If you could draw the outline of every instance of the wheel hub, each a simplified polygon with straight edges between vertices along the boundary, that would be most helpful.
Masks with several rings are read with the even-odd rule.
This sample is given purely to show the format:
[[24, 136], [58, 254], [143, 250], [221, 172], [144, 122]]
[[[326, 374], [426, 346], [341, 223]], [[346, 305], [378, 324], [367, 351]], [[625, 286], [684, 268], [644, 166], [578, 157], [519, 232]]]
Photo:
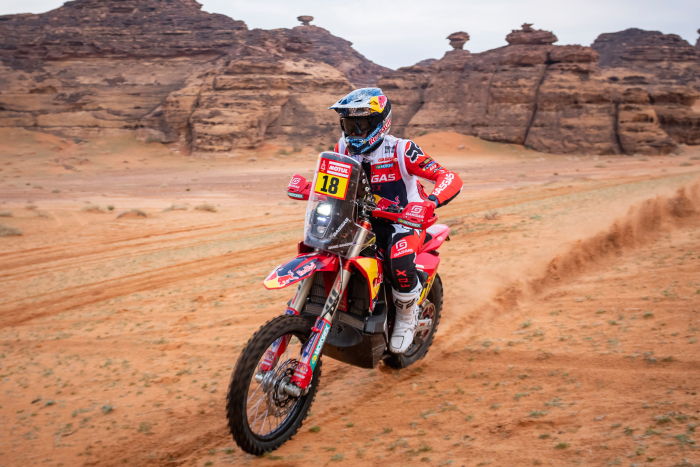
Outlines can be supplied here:
[[[277, 417], [283, 417], [287, 415], [298, 398], [289, 395], [284, 389], [285, 385], [290, 382], [298, 361], [292, 358], [281, 363], [274, 371], [269, 372], [263, 380], [263, 389], [266, 395], [266, 404], [269, 411]], [[267, 375], [270, 375], [269, 386], [265, 386]]]

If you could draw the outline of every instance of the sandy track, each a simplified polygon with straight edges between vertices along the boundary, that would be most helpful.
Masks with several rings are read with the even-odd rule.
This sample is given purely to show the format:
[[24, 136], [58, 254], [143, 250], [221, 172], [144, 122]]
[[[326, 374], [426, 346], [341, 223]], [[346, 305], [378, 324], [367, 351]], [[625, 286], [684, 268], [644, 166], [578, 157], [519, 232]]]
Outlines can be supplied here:
[[[444, 165], [457, 168], [470, 183], [462, 196], [438, 213], [453, 227], [452, 241], [443, 247], [441, 272], [446, 292], [443, 324], [427, 359], [405, 371], [356, 369], [327, 360], [313, 414], [296, 437], [272, 455], [256, 458], [243, 454], [232, 442], [225, 426], [224, 399], [231, 367], [251, 333], [280, 311], [290, 294], [266, 292], [259, 283], [275, 264], [293, 255], [300, 236], [303, 207], [268, 193], [282, 193], [289, 173], [297, 172], [312, 159], [289, 161], [264, 152], [240, 174], [240, 164], [224, 160], [187, 162], [163, 156], [161, 172], [153, 159], [106, 176], [109, 158], [91, 160], [106, 203], [150, 206], [148, 219], [114, 220], [115, 214], [82, 213], [80, 202], [96, 197], [88, 190], [33, 200], [49, 217], [41, 217], [13, 200], [26, 198], [27, 189], [15, 184], [4, 206], [16, 215], [1, 221], [24, 229], [24, 237], [0, 239], [6, 246], [0, 254], [0, 301], [1, 465], [221, 465], [225, 464], [326, 465], [560, 465], [572, 463], [598, 465], [672, 465], [696, 459], [694, 425], [698, 423], [698, 337], [700, 241], [695, 167], [679, 165], [695, 155], [641, 161], [616, 157], [603, 172], [591, 160], [524, 154], [515, 146], [481, 148], [471, 139], [468, 155], [438, 144], [432, 151]], [[219, 213], [159, 211], [181, 197], [173, 190], [188, 186], [198, 193], [225, 180], [256, 181], [250, 205], [221, 188], [184, 200], [191, 205], [217, 199]], [[70, 183], [81, 174], [51, 175], [21, 167], [29, 184]], [[146, 178], [154, 188], [138, 193], [124, 188]], [[484, 211], [498, 211], [495, 220], [484, 219]], [[441, 138], [456, 148], [460, 137]], [[676, 189], [686, 186], [685, 196], [676, 196]], [[256, 197], [265, 187], [268, 198]]]

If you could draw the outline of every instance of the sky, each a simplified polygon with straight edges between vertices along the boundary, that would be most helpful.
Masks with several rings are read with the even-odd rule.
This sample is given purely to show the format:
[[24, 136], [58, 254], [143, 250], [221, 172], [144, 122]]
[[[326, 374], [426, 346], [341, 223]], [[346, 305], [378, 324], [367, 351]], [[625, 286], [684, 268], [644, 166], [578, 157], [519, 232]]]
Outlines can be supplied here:
[[[296, 17], [302, 15], [315, 16], [312, 24], [325, 28], [335, 35], [351, 41], [355, 49], [376, 63], [391, 68], [407, 66], [428, 58], [441, 58], [450, 48], [446, 36], [457, 31], [467, 31], [472, 39], [463, 47], [472, 52], [480, 52], [505, 45], [505, 36], [513, 29], [519, 29], [523, 22], [534, 23], [535, 28], [553, 31], [558, 38], [558, 45], [575, 44], [590, 45], [600, 33], [619, 31], [633, 27], [678, 35], [692, 44], [696, 43], [700, 26], [700, 0], [579, 0], [574, 2], [565, 0], [357, 0], [338, 3], [325, 0], [198, 0], [207, 12], [224, 14], [238, 20], [244, 20], [249, 28], [289, 28], [299, 25]], [[61, 6], [64, 0], [0, 0], [0, 15], [20, 13], [42, 13]]]

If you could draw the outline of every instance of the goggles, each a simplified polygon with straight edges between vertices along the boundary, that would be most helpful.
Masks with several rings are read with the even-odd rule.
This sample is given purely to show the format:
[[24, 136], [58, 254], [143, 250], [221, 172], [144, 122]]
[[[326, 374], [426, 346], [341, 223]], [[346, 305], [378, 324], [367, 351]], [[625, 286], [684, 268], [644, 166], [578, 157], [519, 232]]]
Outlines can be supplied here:
[[353, 118], [341, 118], [340, 123], [343, 130], [348, 136], [359, 136], [369, 132], [372, 127], [372, 122], [370, 118], [355, 117]]

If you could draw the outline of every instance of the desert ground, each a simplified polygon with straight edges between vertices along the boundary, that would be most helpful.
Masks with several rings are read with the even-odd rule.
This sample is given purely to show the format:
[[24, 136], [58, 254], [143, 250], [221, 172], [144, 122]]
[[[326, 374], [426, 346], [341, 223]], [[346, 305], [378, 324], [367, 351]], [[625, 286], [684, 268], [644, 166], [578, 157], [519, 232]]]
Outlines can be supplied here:
[[697, 427], [700, 421], [700, 147], [686, 147], [671, 156], [570, 156], [543, 154], [515, 145], [501, 145], [451, 133], [429, 134], [416, 139], [424, 149], [466, 181], [462, 195], [436, 213], [452, 228], [451, 241], [440, 248], [445, 299], [438, 336], [426, 358], [406, 370], [353, 368], [326, 358], [313, 412], [294, 438], [278, 450], [260, 457], [244, 454], [232, 440], [225, 422], [225, 396], [232, 367], [253, 331], [282, 311], [293, 290], [265, 291], [261, 280], [278, 264], [293, 256], [301, 236], [305, 203], [288, 199], [284, 191], [293, 172], [310, 177], [319, 147], [283, 148], [273, 145], [220, 157], [191, 157], [125, 137], [82, 141], [20, 130], [0, 130], [0, 423], [0, 466], [169, 466], [434, 465], [474, 466], [581, 465], [691, 466], [700, 464]]

